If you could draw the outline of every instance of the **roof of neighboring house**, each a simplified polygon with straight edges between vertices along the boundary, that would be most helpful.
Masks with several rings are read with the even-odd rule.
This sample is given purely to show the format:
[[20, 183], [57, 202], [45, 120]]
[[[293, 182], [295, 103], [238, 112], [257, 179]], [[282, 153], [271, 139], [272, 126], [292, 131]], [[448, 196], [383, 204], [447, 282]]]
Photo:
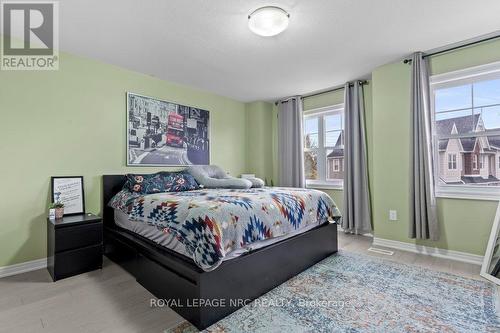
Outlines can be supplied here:
[[[476, 139], [477, 138], [474, 137], [470, 138], [461, 138], [460, 140], [464, 151], [469, 152], [473, 151], [476, 140]], [[449, 139], [442, 139], [440, 140], [439, 141], [439, 150], [444, 151], [446, 150], [448, 143]]]
[[441, 151], [445, 151], [447, 147], [448, 143], [448, 140], [439, 140], [439, 150]]
[[470, 138], [461, 138], [461, 143], [464, 150], [465, 151], [474, 151], [475, 141], [476, 143], [476, 138], [474, 137]]
[[[472, 132], [476, 127], [479, 120], [480, 116], [479, 114], [472, 116], [466, 116], [447, 119], [436, 121], [436, 132], [438, 136], [445, 136], [451, 134], [455, 125], [458, 134], [464, 134]], [[473, 151], [476, 139], [477, 138], [461, 138], [460, 140], [464, 151]], [[449, 139], [443, 139], [439, 141], [439, 150], [446, 150], [448, 143]]]
[[344, 156], [344, 150], [342, 142], [343, 141], [344, 131], [342, 130], [333, 149], [331, 153], [327, 155], [327, 158], [331, 158], [342, 157]]
[[500, 136], [498, 135], [494, 136], [488, 136], [488, 140], [491, 147], [492, 146], [498, 149], [500, 149]]
[[344, 149], [342, 148], [340, 149], [333, 149], [331, 153], [326, 156], [329, 158], [344, 157]]
[[476, 127], [481, 115], [477, 114], [472, 117], [471, 115], [466, 116], [453, 118], [440, 120], [436, 121], [436, 131], [438, 135], [446, 135], [451, 134], [453, 129], [453, 125], [455, 125], [457, 129], [458, 134], [463, 134], [472, 132]]

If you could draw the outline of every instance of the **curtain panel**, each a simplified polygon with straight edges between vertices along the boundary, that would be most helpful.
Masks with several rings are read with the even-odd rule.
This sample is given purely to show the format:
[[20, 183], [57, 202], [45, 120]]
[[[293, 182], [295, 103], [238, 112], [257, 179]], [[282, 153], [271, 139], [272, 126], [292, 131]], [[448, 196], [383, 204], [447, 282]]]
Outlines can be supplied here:
[[279, 185], [286, 187], [296, 187], [301, 188], [305, 187], [304, 163], [303, 142], [303, 117], [302, 102], [300, 97], [294, 97], [285, 101], [279, 102], [278, 111], [278, 151]]
[[368, 175], [367, 150], [363, 86], [359, 81], [352, 83], [346, 83], [344, 100], [345, 106], [345, 134], [344, 161], [345, 165], [344, 180], [344, 208], [342, 220], [342, 228], [347, 232], [358, 234], [370, 233], [372, 231], [370, 193]]
[[419, 52], [412, 55], [411, 86], [411, 125], [410, 188], [410, 227], [409, 234], [410, 238], [439, 240], [439, 227], [437, 217], [437, 208], [434, 190], [434, 166], [432, 150], [432, 134], [431, 130], [432, 118], [430, 107], [430, 92], [428, 66], [427, 62], [423, 57], [423, 53]]

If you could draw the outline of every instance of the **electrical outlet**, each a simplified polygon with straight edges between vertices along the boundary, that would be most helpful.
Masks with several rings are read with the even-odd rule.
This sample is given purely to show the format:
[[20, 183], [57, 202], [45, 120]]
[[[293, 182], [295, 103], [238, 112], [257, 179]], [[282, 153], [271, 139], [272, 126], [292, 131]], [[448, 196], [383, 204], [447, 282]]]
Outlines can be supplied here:
[[392, 221], [397, 221], [397, 211], [395, 210], [389, 210], [389, 220]]

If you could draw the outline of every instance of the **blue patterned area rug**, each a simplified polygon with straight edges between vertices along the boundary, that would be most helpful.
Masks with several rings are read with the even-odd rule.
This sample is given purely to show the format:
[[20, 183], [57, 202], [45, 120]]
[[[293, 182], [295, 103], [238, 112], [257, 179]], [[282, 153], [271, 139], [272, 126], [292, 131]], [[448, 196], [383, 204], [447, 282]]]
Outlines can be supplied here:
[[[208, 328], [206, 332], [408, 332], [500, 332], [499, 306], [496, 286], [485, 281], [469, 279], [446, 273], [438, 272], [363, 255], [340, 251], [264, 295], [258, 299]], [[164, 333], [190, 333], [199, 331], [185, 321], [178, 326], [168, 329]]]

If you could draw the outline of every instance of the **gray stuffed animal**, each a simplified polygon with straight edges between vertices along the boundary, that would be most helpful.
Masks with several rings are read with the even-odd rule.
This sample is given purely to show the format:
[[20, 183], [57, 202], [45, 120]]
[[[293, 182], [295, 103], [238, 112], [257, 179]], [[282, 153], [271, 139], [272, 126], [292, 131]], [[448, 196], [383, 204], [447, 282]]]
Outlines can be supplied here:
[[218, 188], [241, 189], [247, 189], [252, 187], [252, 183], [250, 180], [239, 178], [233, 177], [227, 174], [223, 169], [218, 166], [212, 165], [208, 165], [204, 166], [191, 166], [186, 169], [195, 179], [199, 184], [206, 188]]

